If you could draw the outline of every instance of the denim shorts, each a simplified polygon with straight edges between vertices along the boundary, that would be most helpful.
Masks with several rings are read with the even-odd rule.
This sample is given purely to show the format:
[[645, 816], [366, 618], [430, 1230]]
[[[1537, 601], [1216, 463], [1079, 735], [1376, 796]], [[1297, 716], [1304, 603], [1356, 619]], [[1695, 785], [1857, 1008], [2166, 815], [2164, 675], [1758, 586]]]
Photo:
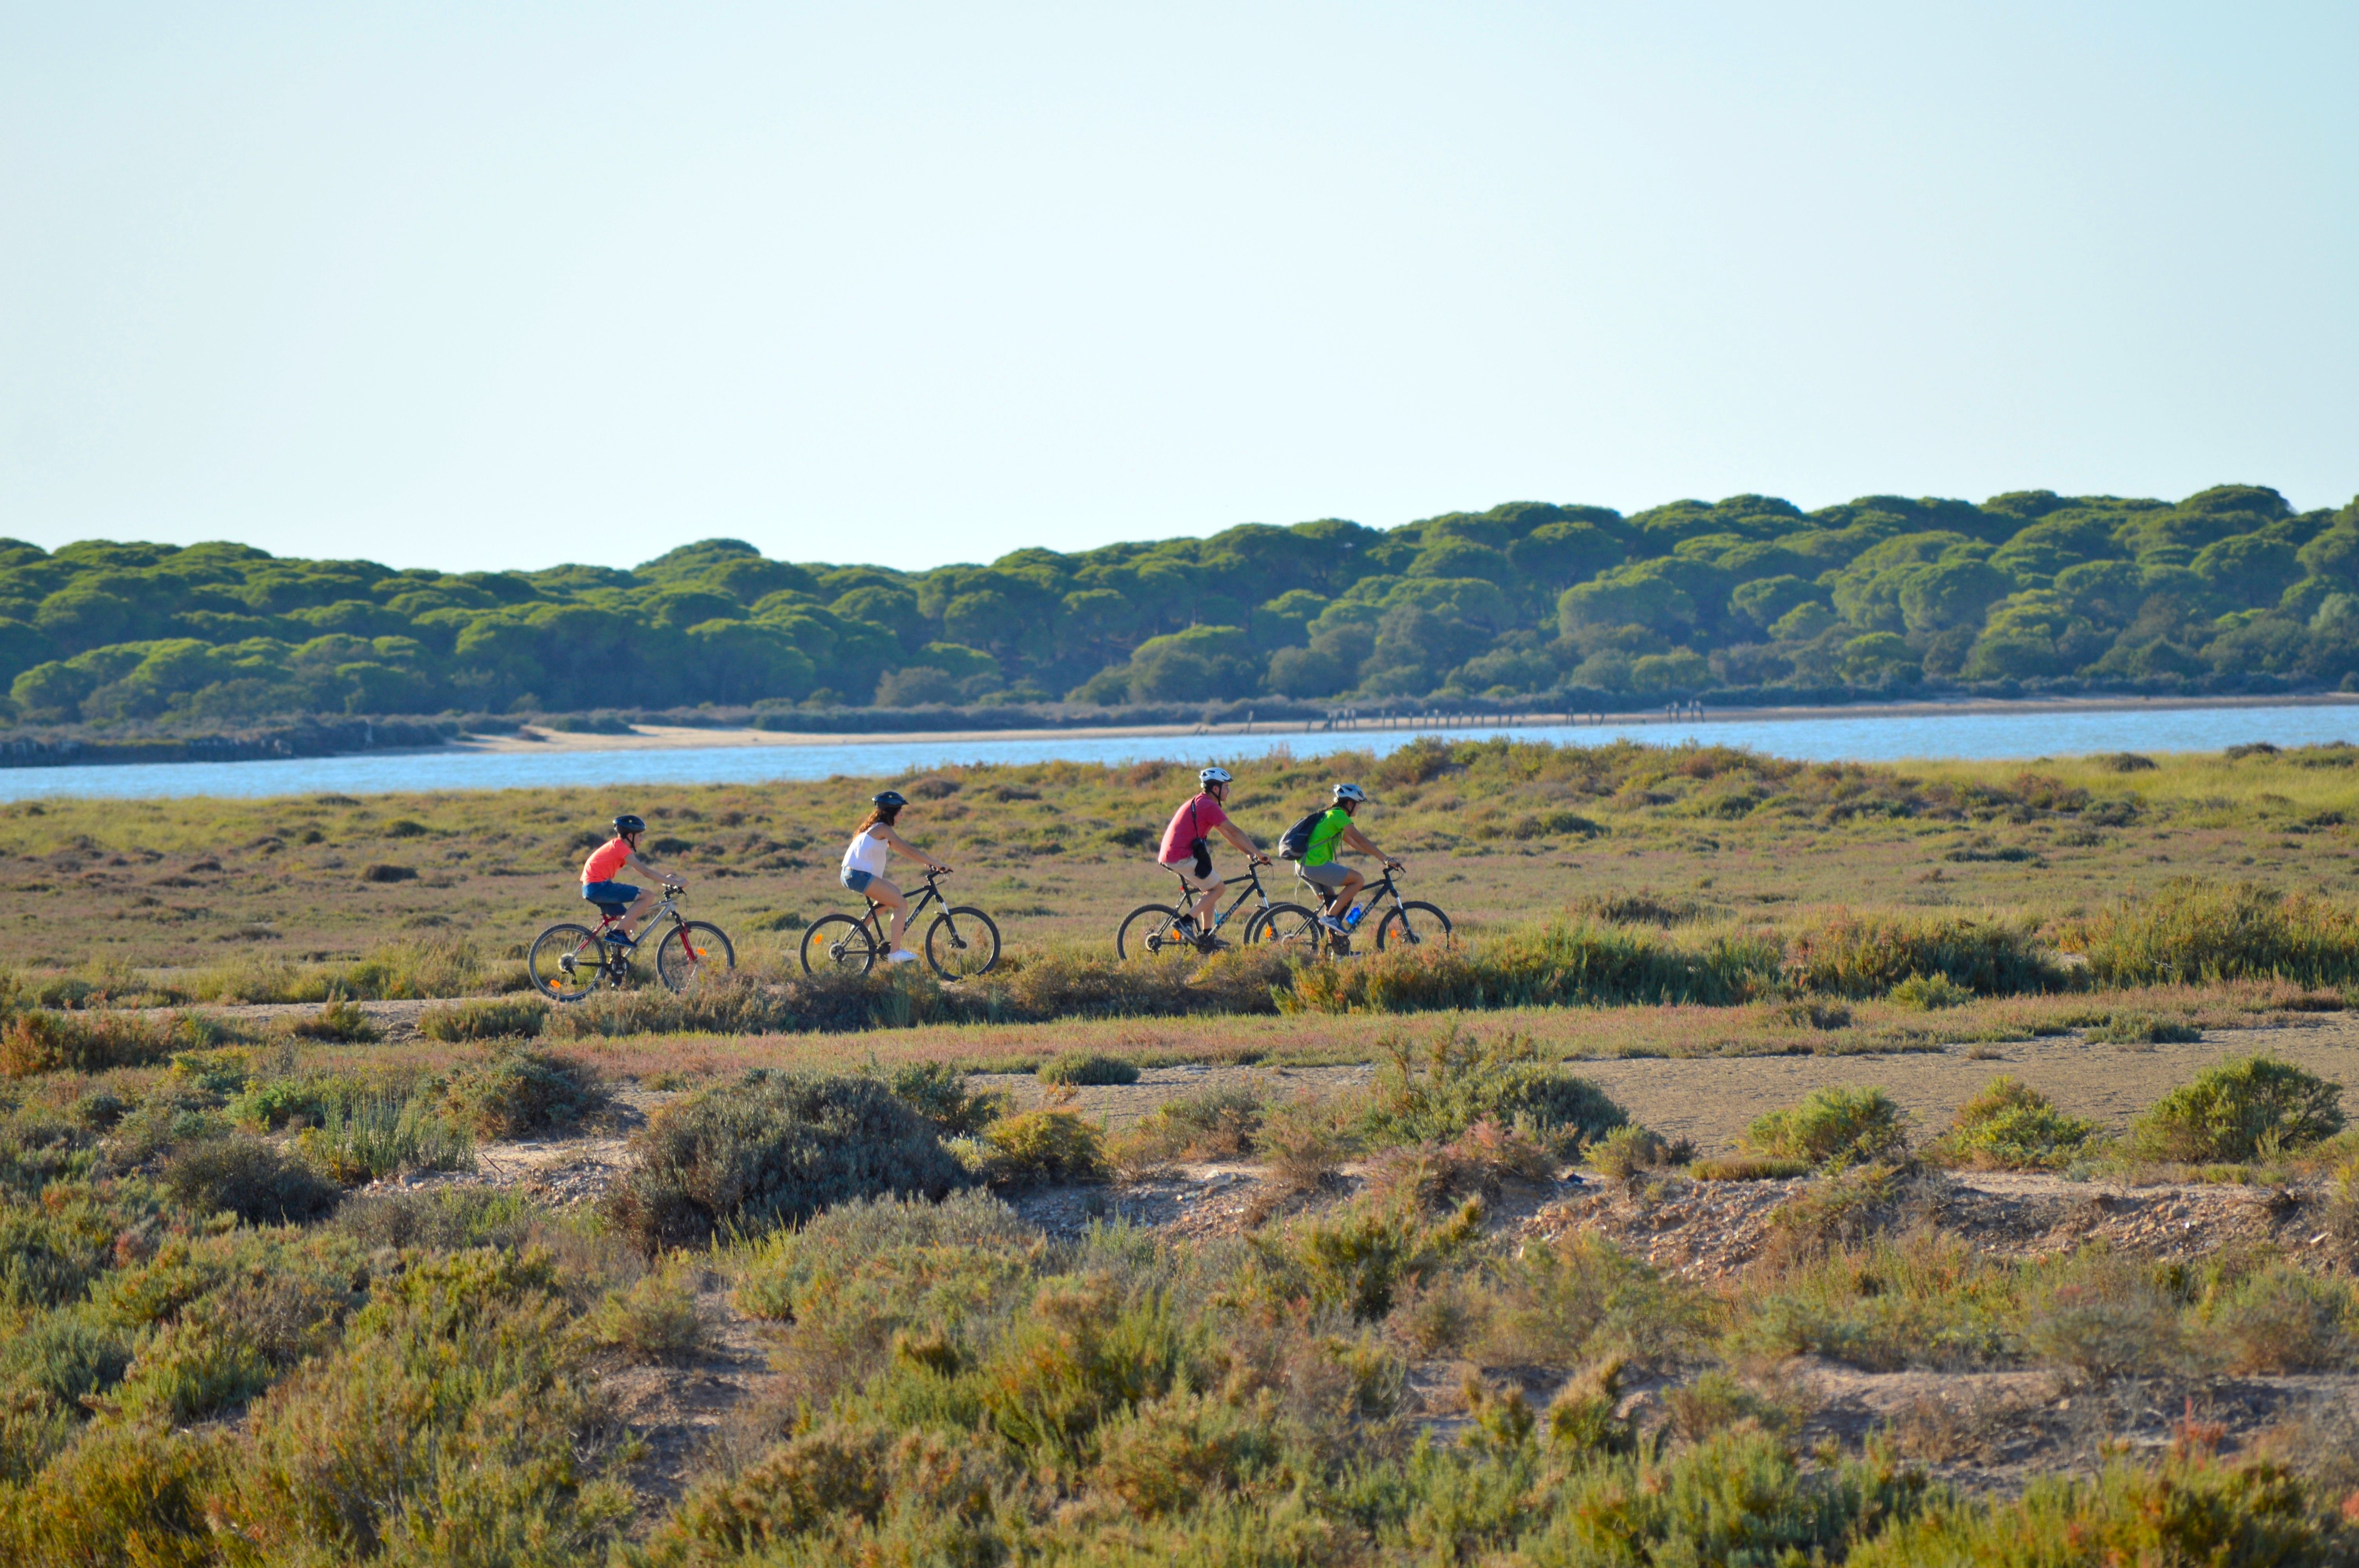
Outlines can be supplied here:
[[856, 893], [864, 893], [875, 878], [875, 874], [864, 871], [845, 868], [841, 874], [841, 881], [847, 889]]
[[641, 890], [634, 885], [610, 881], [582, 883], [582, 896], [587, 901], [599, 903], [630, 904], [640, 896]]

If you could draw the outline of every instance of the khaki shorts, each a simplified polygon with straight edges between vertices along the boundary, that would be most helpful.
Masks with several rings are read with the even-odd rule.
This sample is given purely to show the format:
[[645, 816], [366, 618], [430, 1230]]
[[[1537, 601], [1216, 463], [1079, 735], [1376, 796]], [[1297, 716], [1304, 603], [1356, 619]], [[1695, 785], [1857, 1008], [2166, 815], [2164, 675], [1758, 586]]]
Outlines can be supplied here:
[[1320, 886], [1330, 889], [1340, 889], [1353, 873], [1351, 868], [1340, 862], [1332, 861], [1317, 866], [1298, 866], [1299, 873], [1303, 879]]
[[1217, 891], [1224, 885], [1223, 879], [1219, 876], [1216, 870], [1214, 874], [1208, 878], [1199, 878], [1195, 876], [1190, 866], [1168, 866], [1164, 869], [1175, 871], [1185, 887], [1199, 893]]

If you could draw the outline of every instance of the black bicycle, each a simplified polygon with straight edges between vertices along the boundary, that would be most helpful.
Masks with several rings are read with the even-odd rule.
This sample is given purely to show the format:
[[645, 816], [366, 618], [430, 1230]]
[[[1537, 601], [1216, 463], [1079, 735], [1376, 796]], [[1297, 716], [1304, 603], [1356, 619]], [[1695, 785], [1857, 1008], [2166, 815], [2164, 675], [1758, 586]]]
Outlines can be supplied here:
[[[929, 966], [946, 981], [982, 976], [995, 966], [1002, 947], [996, 925], [984, 911], [973, 906], [950, 906], [936, 884], [945, 871], [929, 871], [924, 875], [924, 888], [911, 903], [908, 925], [914, 927], [919, 915], [931, 904], [941, 903], [942, 909], [927, 931], [923, 952]], [[864, 916], [833, 914], [814, 921], [805, 932], [799, 950], [805, 973], [834, 972], [866, 973], [889, 948], [889, 925], [880, 905], [872, 901]]]
[[[1384, 877], [1363, 886], [1361, 900], [1339, 917], [1355, 933], [1364, 924], [1366, 914], [1388, 897], [1392, 906], [1375, 926], [1375, 948], [1446, 944], [1451, 939], [1451, 923], [1446, 914], [1432, 903], [1403, 900], [1395, 881], [1402, 867], [1396, 862], [1387, 862]], [[1336, 956], [1350, 954], [1350, 937], [1338, 935], [1319, 922], [1315, 909], [1285, 903], [1272, 907], [1262, 939], [1312, 957], [1323, 947]], [[1300, 879], [1315, 898], [1318, 889], [1306, 879]]]
[[1309, 912], [1291, 904], [1273, 903], [1261, 885], [1257, 872], [1266, 859], [1248, 860], [1245, 880], [1249, 883], [1224, 911], [1216, 914], [1209, 930], [1199, 929], [1189, 912], [1197, 900], [1179, 868], [1164, 867], [1180, 881], [1179, 906], [1148, 903], [1133, 910], [1120, 925], [1116, 936], [1117, 957], [1123, 960], [1211, 954], [1228, 945], [1217, 935], [1249, 900], [1260, 905], [1245, 926], [1242, 939], [1249, 946], [1261, 941], [1276, 917], [1288, 914], [1308, 917]]
[[[658, 978], [672, 992], [685, 991], [700, 976], [734, 970], [734, 950], [726, 935], [710, 923], [685, 921], [675, 907], [682, 884], [666, 879], [663, 900], [649, 913], [638, 940], [625, 944], [616, 933], [628, 905], [603, 902], [594, 904], [603, 916], [595, 928], [568, 922], [548, 928], [536, 938], [527, 957], [527, 975], [540, 994], [562, 1003], [581, 1000], [603, 985], [624, 986], [631, 979], [630, 963], [633, 953], [652, 950]], [[657, 925], [668, 917], [671, 926], [656, 935]]]

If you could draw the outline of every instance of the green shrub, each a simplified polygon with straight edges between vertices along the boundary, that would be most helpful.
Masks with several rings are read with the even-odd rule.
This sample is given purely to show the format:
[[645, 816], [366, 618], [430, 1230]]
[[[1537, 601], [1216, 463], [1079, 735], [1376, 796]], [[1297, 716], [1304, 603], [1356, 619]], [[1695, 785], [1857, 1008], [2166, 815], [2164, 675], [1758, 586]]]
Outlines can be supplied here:
[[942, 1146], [939, 1130], [871, 1077], [784, 1076], [756, 1069], [734, 1085], [711, 1089], [664, 1108], [632, 1140], [639, 1162], [608, 1199], [608, 1212], [625, 1234], [647, 1249], [702, 1244], [724, 1227], [752, 1233], [799, 1221], [837, 1203], [891, 1193], [940, 1196], [967, 1180], [961, 1166]]
[[287, 1542], [309, 1561], [554, 1564], [602, 1560], [635, 1507], [622, 1475], [625, 1436], [584, 1367], [557, 1267], [546, 1252], [481, 1250], [421, 1260], [373, 1281], [367, 1304], [351, 1317], [339, 1348], [294, 1371], [253, 1405], [236, 1454], [236, 1481], [209, 1499], [214, 1539]]
[[114, 1068], [150, 1065], [167, 1060], [173, 1053], [201, 1043], [194, 1022], [179, 1014], [164, 1022], [128, 1013], [28, 1011], [9, 1019], [0, 1033], [0, 1074], [16, 1079], [60, 1070], [95, 1074]]
[[1038, 1070], [1038, 1077], [1044, 1085], [1085, 1087], [1128, 1086], [1139, 1080], [1139, 1069], [1127, 1060], [1096, 1053], [1076, 1051], [1064, 1053], [1043, 1064]]
[[430, 1006], [421, 1011], [419, 1029], [429, 1039], [456, 1043], [530, 1038], [539, 1035], [546, 1027], [550, 1011], [547, 1002], [535, 996], [473, 1000]]
[[487, 1061], [454, 1073], [442, 1088], [442, 1114], [478, 1139], [515, 1140], [572, 1129], [606, 1108], [611, 1099], [593, 1068], [581, 1063], [527, 1048], [501, 1052]]
[[2028, 1314], [2023, 1328], [2024, 1344], [2032, 1356], [2046, 1363], [2065, 1367], [2093, 1381], [2173, 1375], [2204, 1370], [2189, 1352], [2178, 1299], [2158, 1281], [2153, 1267], [2136, 1260], [2093, 1251], [2071, 1260], [2045, 1281], [2045, 1293]]
[[1913, 979], [1939, 977], [1968, 991], [1989, 996], [2059, 989], [2061, 979], [2047, 958], [2036, 949], [2027, 928], [1983, 917], [1845, 912], [1832, 915], [1798, 933], [1788, 943], [1784, 969], [1788, 981], [1807, 990], [1859, 998], [1881, 996]]
[[1587, 1164], [1611, 1180], [1626, 1181], [1643, 1171], [1658, 1170], [1675, 1162], [1674, 1146], [1649, 1129], [1630, 1124], [1614, 1130], [1590, 1145], [1585, 1153]]
[[1399, 1290], [1435, 1278], [1479, 1239], [1482, 1206], [1473, 1200], [1447, 1220], [1430, 1224], [1419, 1208], [1409, 1205], [1382, 1206], [1362, 1199], [1326, 1215], [1306, 1217], [1249, 1235], [1247, 1240], [1265, 1274], [1264, 1286], [1280, 1298], [1301, 1297], [1320, 1304], [1342, 1307], [1362, 1321], [1375, 1321], [1392, 1312]]
[[120, 1380], [131, 1359], [132, 1345], [124, 1329], [97, 1309], [85, 1304], [43, 1314], [0, 1343], [0, 1387], [35, 1392], [53, 1407], [77, 1412], [84, 1396], [107, 1391]]
[[302, 1223], [328, 1215], [341, 1199], [342, 1193], [313, 1166], [259, 1139], [234, 1135], [199, 1141], [174, 1154], [164, 1171], [165, 1186], [177, 1202], [200, 1216], [229, 1211], [251, 1225]]
[[995, 1181], [1013, 1184], [1098, 1182], [1113, 1173], [1101, 1133], [1074, 1111], [1060, 1108], [1039, 1108], [1003, 1118], [986, 1129], [982, 1138], [992, 1152], [990, 1170]]
[[1530, 1038], [1510, 1033], [1485, 1041], [1471, 1035], [1454, 1020], [1434, 1033], [1421, 1054], [1397, 1034], [1382, 1043], [1388, 1055], [1357, 1119], [1355, 1132], [1369, 1146], [1452, 1142], [1480, 1120], [1521, 1127], [1561, 1147], [1578, 1147], [1627, 1123], [1627, 1114], [1591, 1081], [1538, 1060]]
[[0, 1488], [0, 1562], [27, 1564], [87, 1564], [115, 1568], [201, 1568], [220, 1561], [205, 1503], [230, 1479], [230, 1449], [214, 1434], [170, 1432], [150, 1425], [94, 1422], [23, 1488]]
[[1135, 1162], [1183, 1158], [1219, 1160], [1241, 1157], [1253, 1152], [1269, 1109], [1259, 1094], [1244, 1087], [1219, 1087], [1194, 1092], [1166, 1101], [1126, 1130], [1118, 1141], [1117, 1152], [1124, 1161]]
[[1364, 955], [1349, 964], [1297, 967], [1276, 995], [1281, 1012], [1384, 1012], [1538, 1006], [1679, 1003], [1725, 1004], [1748, 1000], [1771, 990], [1777, 983], [1781, 950], [1772, 937], [1725, 933], [1688, 946], [1637, 928], [1561, 923], [1535, 933]]
[[364, 1095], [322, 1106], [317, 1124], [303, 1130], [296, 1146], [332, 1179], [347, 1186], [356, 1186], [407, 1171], [472, 1170], [475, 1156], [467, 1132], [449, 1123], [421, 1097]]
[[333, 1227], [364, 1250], [413, 1248], [434, 1252], [452, 1252], [485, 1247], [519, 1250], [533, 1238], [546, 1212], [532, 1199], [520, 1192], [481, 1185], [452, 1184], [415, 1191], [395, 1190], [355, 1194], [346, 1199], [334, 1217]]
[[2326, 1498], [2311, 1498], [2287, 1473], [2267, 1463], [2228, 1467], [2200, 1457], [2174, 1458], [2151, 1470], [2115, 1459], [2093, 1481], [2049, 1476], [2032, 1477], [2019, 1498], [1936, 1497], [1923, 1515], [1899, 1521], [1851, 1551], [1849, 1568], [1924, 1568], [1931, 1564], [2205, 1563], [2253, 1565], [2332, 1564], [2349, 1560], [2352, 1532]]
[[2133, 1151], [2148, 1159], [2186, 1163], [2242, 1162], [2297, 1152], [2341, 1131], [2345, 1122], [2338, 1105], [2342, 1087], [2293, 1065], [2257, 1054], [2206, 1068], [2193, 1082], [2173, 1090], [2135, 1122], [2130, 1139]]
[[2060, 1170], [2086, 1152], [2098, 1130], [2094, 1121], [2061, 1113], [2043, 1096], [2012, 1077], [2003, 1076], [1993, 1080], [1956, 1113], [1950, 1130], [1924, 1150], [1927, 1157], [1940, 1163], [1989, 1170]]
[[2346, 1279], [2317, 1277], [2279, 1260], [2212, 1292], [2201, 1304], [2202, 1323], [2228, 1371], [2239, 1375], [2265, 1375], [2347, 1370], [2359, 1363], [2359, 1295]]
[[2081, 921], [2065, 934], [2066, 946], [2086, 953], [2092, 976], [2101, 983], [2122, 987], [2274, 978], [2310, 987], [2339, 986], [2359, 981], [2359, 912], [2312, 895], [2282, 893], [2254, 883], [2225, 885], [2181, 878], [2144, 898], [2125, 898], [2114, 909]]
[[1913, 976], [1894, 987], [1889, 999], [1897, 1004], [1918, 1011], [1938, 1011], [1962, 1005], [1973, 1000], [1973, 993], [1944, 974], [1937, 973], [1930, 976]]
[[892, 1093], [950, 1136], [971, 1136], [980, 1132], [1006, 1110], [1006, 1098], [992, 1092], [973, 1093], [967, 1087], [968, 1072], [951, 1063], [940, 1061], [904, 1065], [894, 1070], [886, 1080]]
[[1780, 1159], [1803, 1160], [1814, 1166], [1846, 1165], [1886, 1158], [1899, 1153], [1906, 1138], [1907, 1114], [1879, 1088], [1854, 1089], [1829, 1085], [1811, 1091], [1799, 1105], [1770, 1112], [1749, 1124], [1741, 1140], [1747, 1152]]
[[798, 1230], [774, 1230], [748, 1247], [734, 1262], [737, 1306], [753, 1316], [808, 1324], [832, 1313], [856, 1321], [880, 1323], [885, 1336], [907, 1321], [935, 1327], [961, 1315], [993, 1292], [973, 1292], [957, 1281], [964, 1262], [987, 1260], [990, 1279], [1021, 1273], [1041, 1252], [1043, 1238], [1000, 1199], [980, 1189], [967, 1189], [935, 1201], [887, 1196], [847, 1202], [812, 1217]]
[[307, 1038], [343, 1044], [365, 1044], [379, 1041], [384, 1033], [367, 1013], [348, 999], [339, 995], [331, 997], [314, 1016], [292, 1020], [288, 1026], [291, 1033]]
[[1494, 1263], [1487, 1278], [1491, 1309], [1480, 1336], [1480, 1351], [1494, 1362], [1569, 1368], [1605, 1357], [1667, 1364], [1697, 1343], [1707, 1320], [1704, 1297], [1669, 1280], [1593, 1232], [1582, 1231], [1550, 1243], [1530, 1242]]
[[2086, 1037], [2091, 1043], [2130, 1044], [2180, 1044], [2199, 1042], [2202, 1032], [2190, 1024], [2135, 1012], [2114, 1012], [2102, 1023], [2089, 1029]]
[[642, 1362], [674, 1362], [693, 1358], [705, 1349], [710, 1340], [694, 1299], [694, 1267], [677, 1258], [625, 1288], [606, 1294], [582, 1321], [580, 1330], [591, 1343], [624, 1353], [626, 1357]]

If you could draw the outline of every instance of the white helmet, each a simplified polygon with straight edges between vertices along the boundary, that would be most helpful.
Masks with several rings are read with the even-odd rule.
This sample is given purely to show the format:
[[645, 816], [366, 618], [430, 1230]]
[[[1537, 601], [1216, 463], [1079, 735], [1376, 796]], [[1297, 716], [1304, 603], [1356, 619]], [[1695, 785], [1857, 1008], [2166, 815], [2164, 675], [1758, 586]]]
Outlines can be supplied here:
[[1356, 784], [1348, 783], [1337, 784], [1333, 788], [1333, 796], [1337, 801], [1369, 802], [1369, 796]]
[[1232, 775], [1225, 770], [1217, 766], [1211, 766], [1200, 770], [1199, 778], [1201, 784], [1207, 786], [1216, 784], [1227, 784], [1233, 782]]

